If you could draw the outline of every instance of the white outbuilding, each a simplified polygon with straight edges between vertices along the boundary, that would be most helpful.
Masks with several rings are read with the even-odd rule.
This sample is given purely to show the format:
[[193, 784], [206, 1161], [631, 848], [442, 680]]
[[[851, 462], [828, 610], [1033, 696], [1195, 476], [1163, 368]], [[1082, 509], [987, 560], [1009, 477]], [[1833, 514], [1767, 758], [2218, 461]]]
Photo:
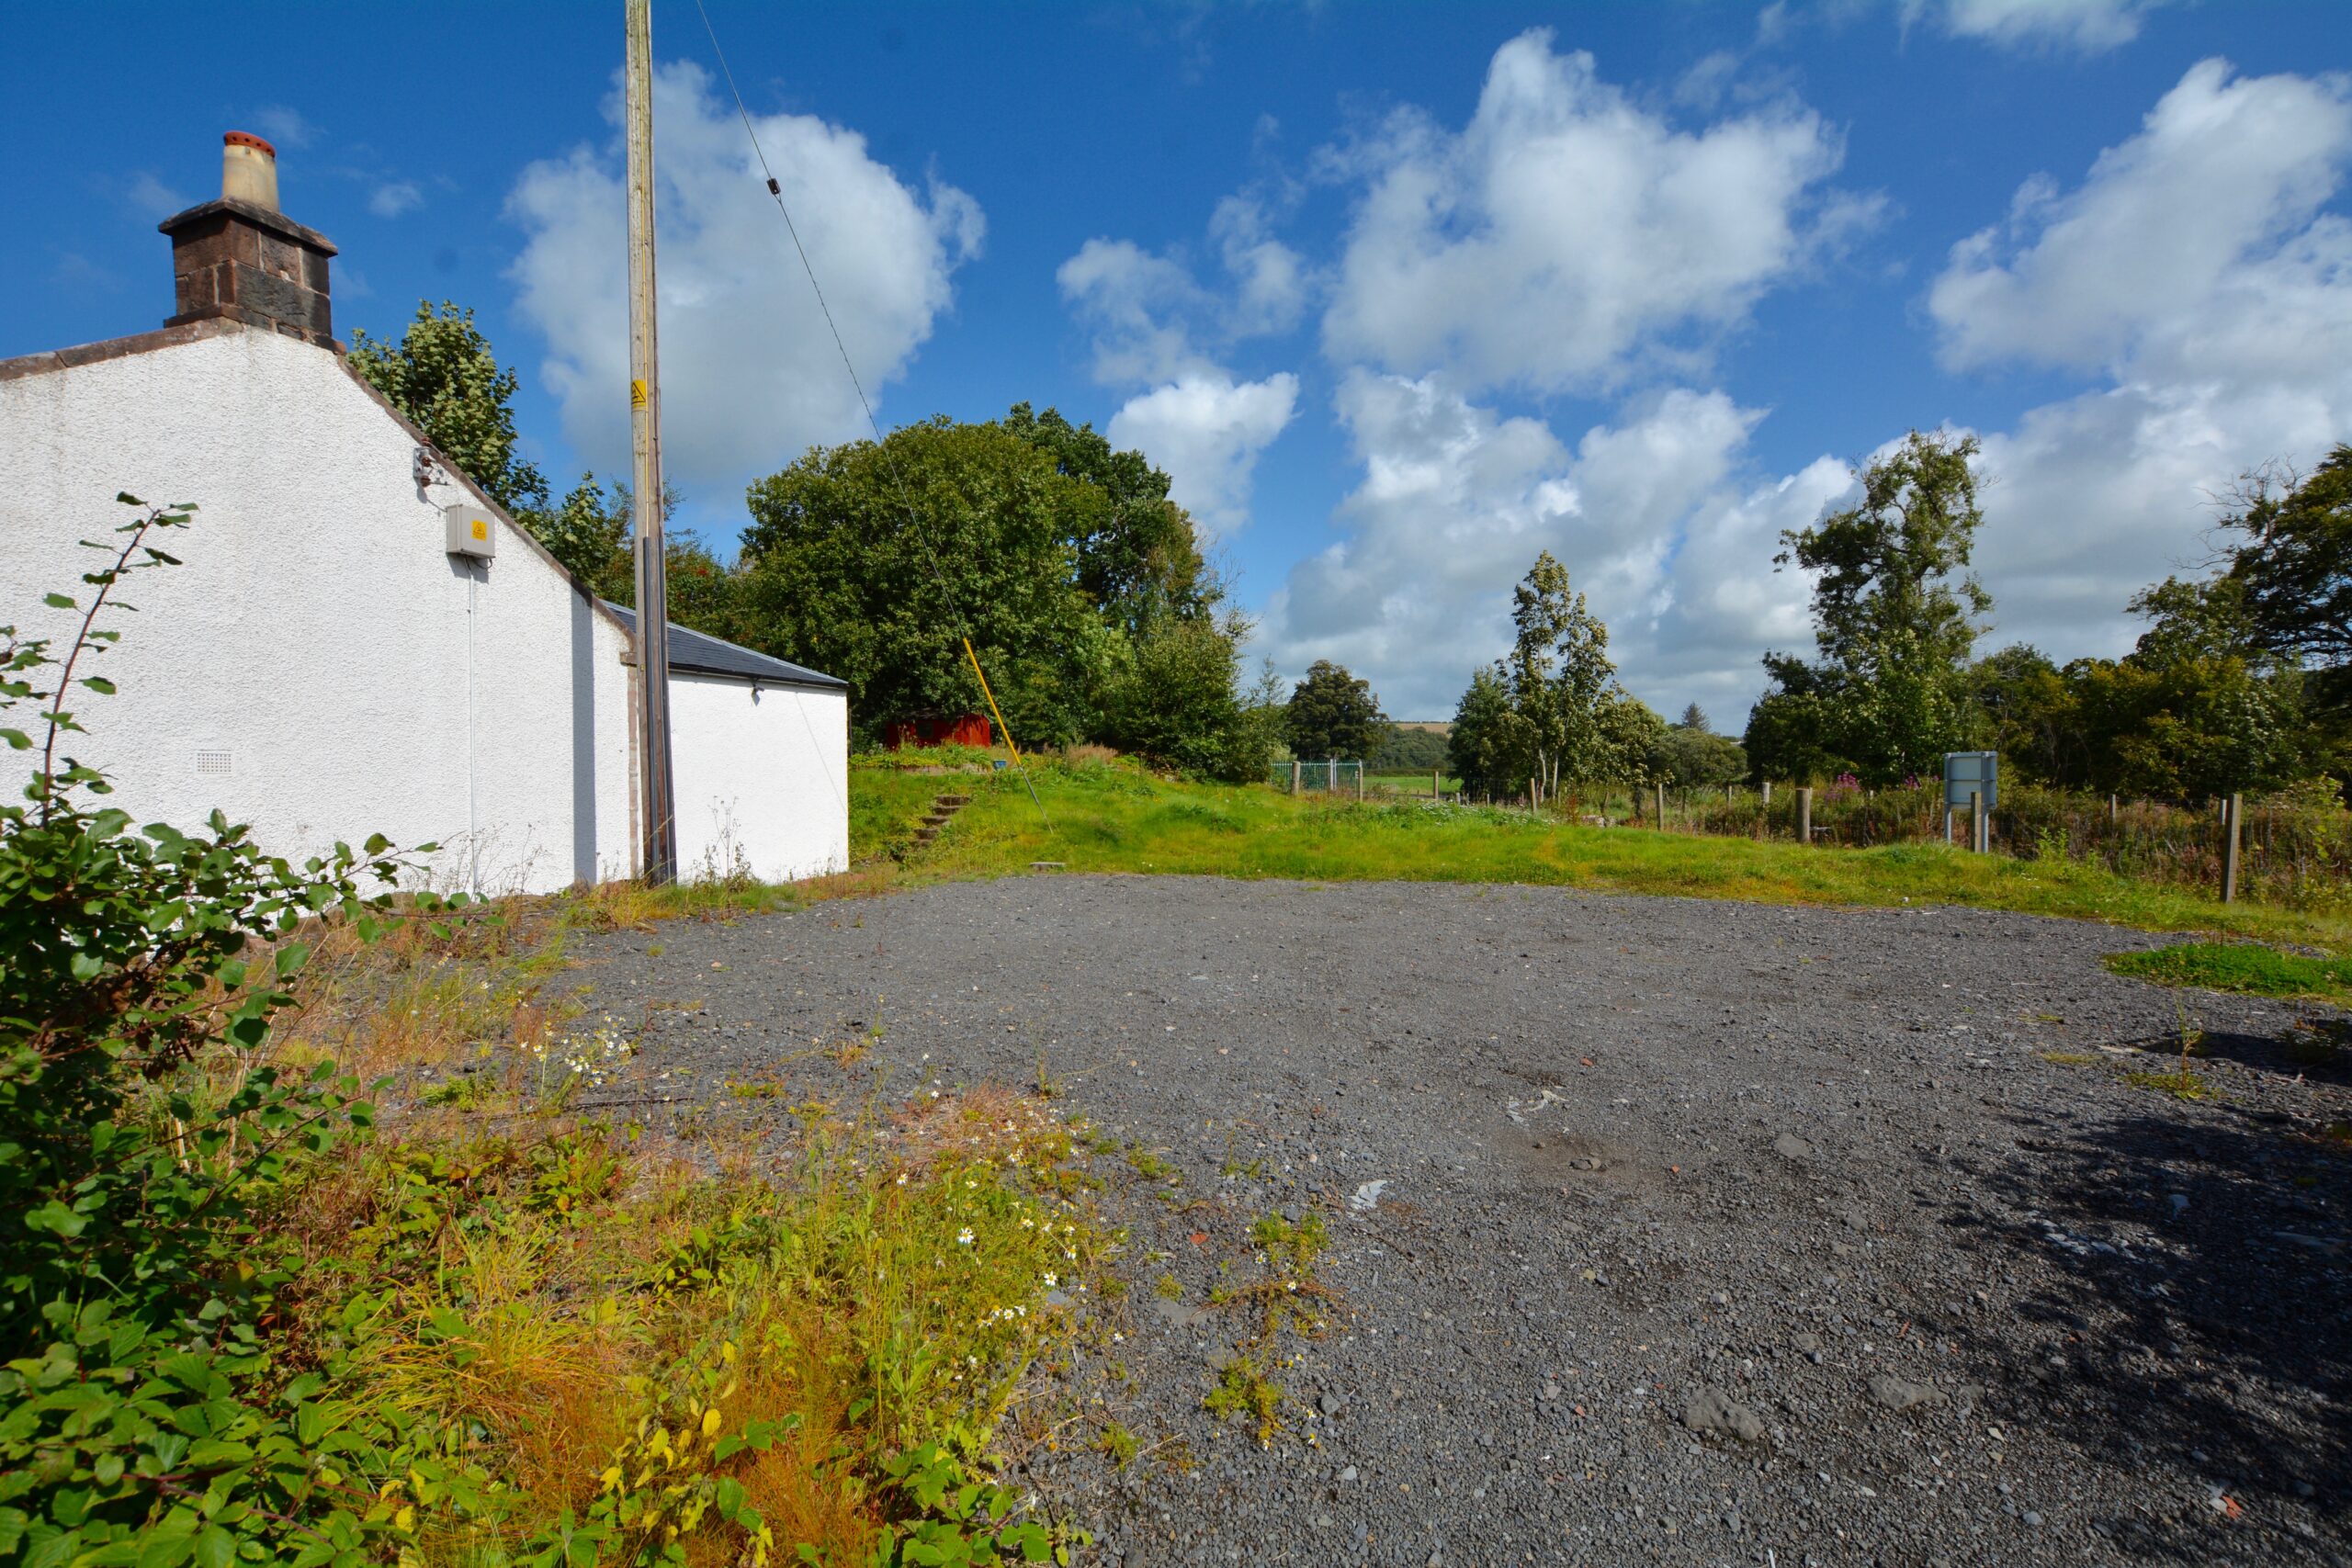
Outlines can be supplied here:
[[[275, 852], [297, 855], [379, 832], [403, 845], [437, 841], [434, 880], [484, 892], [537, 891], [635, 875], [639, 849], [632, 615], [594, 595], [352, 369], [332, 335], [326, 239], [277, 210], [274, 152], [257, 139], [232, 133], [225, 196], [170, 219], [177, 309], [160, 331], [0, 362], [0, 624], [71, 647], [75, 618], [42, 604], [46, 593], [87, 594], [79, 579], [100, 562], [79, 540], [107, 540], [130, 513], [116, 494], [198, 506], [192, 527], [156, 542], [186, 563], [130, 579], [119, 642], [92, 663], [119, 691], [74, 704], [90, 733], [72, 738], [80, 759], [107, 771], [132, 818], [195, 828], [217, 807]], [[846, 869], [847, 690], [838, 679], [673, 626], [667, 644], [681, 875], [744, 874], [777, 882]]]

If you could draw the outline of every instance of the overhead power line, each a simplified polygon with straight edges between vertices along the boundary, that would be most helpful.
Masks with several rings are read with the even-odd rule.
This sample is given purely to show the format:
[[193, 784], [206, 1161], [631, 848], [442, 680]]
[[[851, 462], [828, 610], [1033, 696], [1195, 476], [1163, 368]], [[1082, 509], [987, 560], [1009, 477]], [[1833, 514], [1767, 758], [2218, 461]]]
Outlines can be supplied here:
[[785, 222], [796, 252], [875, 439], [877, 449], [899, 495], [910, 530], [922, 549], [950, 614], [955, 616], [960, 638], [988, 703], [1006, 738], [1008, 749], [1037, 810], [1050, 831], [1051, 823], [1009, 728], [1005, 726], [972, 647], [968, 622], [945, 578], [940, 560], [912, 506], [910, 492], [892, 455], [782, 192], [781, 184], [773, 172], [703, 0], [695, 2], [769, 193]]

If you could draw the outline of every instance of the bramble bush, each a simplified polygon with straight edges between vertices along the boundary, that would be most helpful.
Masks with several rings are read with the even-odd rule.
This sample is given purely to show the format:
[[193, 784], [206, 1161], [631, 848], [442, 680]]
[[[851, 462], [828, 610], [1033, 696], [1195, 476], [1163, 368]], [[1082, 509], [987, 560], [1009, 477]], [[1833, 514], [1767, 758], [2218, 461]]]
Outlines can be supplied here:
[[107, 778], [60, 750], [84, 730], [67, 704], [81, 691], [109, 694], [113, 685], [89, 669], [119, 635], [99, 623], [131, 574], [176, 562], [155, 540], [188, 525], [193, 507], [149, 508], [125, 495], [139, 514], [118, 532], [82, 601], [53, 592], [50, 607], [82, 614], [70, 649], [1, 627], [0, 715], [35, 710], [33, 728], [0, 728], [8, 748], [38, 754], [21, 800], [0, 806], [0, 1211], [11, 1229], [0, 1274], [0, 1344], [23, 1351], [0, 1369], [0, 1556], [33, 1563], [356, 1562], [391, 1514], [350, 1483], [391, 1437], [319, 1394], [324, 1379], [275, 1374], [266, 1328], [287, 1273], [256, 1240], [254, 1221], [300, 1153], [322, 1153], [370, 1120], [357, 1083], [326, 1069], [291, 1081], [256, 1062], [218, 1094], [191, 1094], [178, 1073], [205, 1052], [256, 1053], [308, 951], [294, 935], [317, 922], [379, 923], [402, 863], [380, 838], [295, 864], [266, 854], [216, 813], [203, 834], [141, 827], [106, 804]]
[[[910, 1257], [950, 1256], [967, 1289], [1019, 1303], [1084, 1245], [987, 1172], [944, 1168], [886, 1199], [840, 1181], [802, 1194], [703, 1182], [693, 1206], [730, 1205], [759, 1221], [692, 1235], [661, 1265], [606, 1301], [534, 1304], [556, 1335], [624, 1318], [694, 1329], [584, 1393], [609, 1437], [582, 1453], [586, 1466], [530, 1484], [514, 1470], [514, 1436], [433, 1388], [468, 1380], [486, 1327], [460, 1290], [468, 1236], [604, 1247], [647, 1234], [615, 1143], [601, 1127], [559, 1132], [540, 1095], [541, 1131], [466, 1142], [374, 1137], [373, 1092], [330, 1063], [289, 1075], [278, 1064], [315, 1054], [271, 1039], [313, 951], [347, 950], [418, 921], [447, 949], [467, 901], [395, 892], [417, 863], [379, 838], [292, 864], [217, 814], [200, 834], [141, 826], [107, 804], [108, 780], [72, 756], [76, 695], [113, 690], [95, 668], [118, 635], [103, 624], [132, 574], [176, 563], [159, 541], [190, 523], [191, 507], [136, 507], [77, 599], [49, 598], [80, 618], [70, 647], [0, 626], [0, 741], [35, 757], [22, 799], [0, 807], [0, 1560], [33, 1568], [456, 1562], [531, 1568], [685, 1562], [697, 1540], [744, 1564], [818, 1560], [805, 1542], [779, 1545], [753, 1495], [800, 1463], [778, 1446], [803, 1418], [773, 1400], [807, 1360], [773, 1330], [739, 1348], [735, 1303], [862, 1276], [882, 1239], [845, 1225], [822, 1279], [808, 1278], [813, 1235], [786, 1216], [863, 1214]], [[969, 1348], [954, 1374], [915, 1376], [856, 1337], [842, 1336], [876, 1379], [842, 1488], [873, 1500], [861, 1553], [878, 1564], [1067, 1561], [1074, 1533], [1035, 1516], [1014, 1490], [988, 1479], [988, 1428], [1038, 1330], [1009, 1307], [975, 1328], [962, 1294], [941, 1291], [869, 1332]], [[326, 1257], [305, 1257], [304, 1213], [340, 1201]], [[856, 1382], [834, 1366], [823, 1387]]]

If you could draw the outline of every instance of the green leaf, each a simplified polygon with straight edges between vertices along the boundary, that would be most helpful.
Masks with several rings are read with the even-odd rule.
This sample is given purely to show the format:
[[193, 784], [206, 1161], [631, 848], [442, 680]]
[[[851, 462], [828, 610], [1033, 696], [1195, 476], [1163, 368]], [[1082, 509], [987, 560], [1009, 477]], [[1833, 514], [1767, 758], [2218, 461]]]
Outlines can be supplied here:
[[78, 1213], [60, 1201], [53, 1199], [26, 1214], [24, 1222], [28, 1228], [64, 1237], [79, 1236], [87, 1224], [87, 1216]]
[[236, 1544], [229, 1530], [217, 1523], [207, 1527], [196, 1538], [193, 1558], [198, 1568], [228, 1568], [234, 1559]]
[[113, 682], [102, 677], [91, 676], [83, 679], [82, 683], [88, 688], [102, 694], [116, 694], [117, 689]]
[[307, 962], [310, 950], [308, 944], [298, 942], [288, 944], [277, 952], [275, 962], [277, 974], [281, 977], [288, 976], [300, 971]]
[[49, 607], [70, 610], [78, 607], [75, 601], [69, 596], [53, 592], [44, 594], [44, 602]]

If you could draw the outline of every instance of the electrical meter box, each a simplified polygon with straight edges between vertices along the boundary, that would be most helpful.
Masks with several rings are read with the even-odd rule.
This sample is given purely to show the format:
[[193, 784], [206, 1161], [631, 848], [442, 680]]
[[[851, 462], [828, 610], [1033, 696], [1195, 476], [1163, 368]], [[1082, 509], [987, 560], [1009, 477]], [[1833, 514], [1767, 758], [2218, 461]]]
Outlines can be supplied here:
[[489, 513], [480, 508], [463, 505], [450, 505], [444, 509], [447, 554], [488, 560], [495, 558], [496, 525]]

